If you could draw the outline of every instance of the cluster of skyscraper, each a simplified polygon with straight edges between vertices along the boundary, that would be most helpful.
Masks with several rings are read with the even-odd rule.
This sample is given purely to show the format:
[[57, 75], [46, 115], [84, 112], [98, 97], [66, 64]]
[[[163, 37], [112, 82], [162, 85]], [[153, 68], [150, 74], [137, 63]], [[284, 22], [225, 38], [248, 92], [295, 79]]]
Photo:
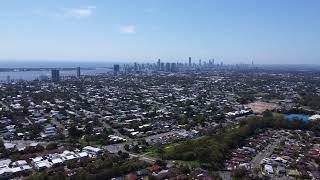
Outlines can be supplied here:
[[[52, 69], [51, 72], [51, 79], [53, 82], [57, 82], [60, 81], [61, 77], [60, 76], [60, 70], [56, 69]], [[76, 71], [77, 78], [80, 78], [81, 76], [81, 70], [79, 66], [78, 68], [77, 66]]]
[[[202, 61], [200, 58], [199, 63], [196, 63], [192, 62], [192, 58], [190, 57], [189, 56], [188, 63], [170, 62], [162, 62], [159, 58], [156, 63], [144, 63], [124, 64], [122, 67], [122, 71], [125, 72], [129, 72], [150, 71], [154, 71], [171, 72], [175, 72], [189, 70], [196, 70], [205, 68], [222, 67], [224, 63], [219, 64], [215, 64], [215, 60], [211, 59], [202, 63]], [[114, 65], [114, 72], [117, 73], [120, 71], [120, 66], [121, 65], [118, 64]]]
[[[122, 71], [125, 72], [130, 72], [149, 71], [170, 72], [174, 72], [192, 70], [210, 69], [213, 68], [220, 68], [224, 67], [223, 62], [219, 64], [215, 63], [215, 59], [210, 59], [207, 61], [203, 61], [200, 59], [198, 63], [192, 62], [192, 58], [190, 56], [188, 59], [188, 63], [162, 62], [159, 58], [156, 63], [142, 63], [124, 64], [122, 67]], [[52, 81], [56, 82], [60, 80], [60, 70], [56, 69], [52, 69], [51, 72], [52, 75], [51, 78]], [[120, 71], [120, 66], [119, 64], [115, 64], [113, 68], [115, 74], [118, 74]], [[81, 71], [80, 67], [76, 67], [76, 74], [79, 79], [81, 76]], [[239, 65], [235, 65], [236, 69]], [[253, 65], [253, 60], [252, 62], [252, 67]]]

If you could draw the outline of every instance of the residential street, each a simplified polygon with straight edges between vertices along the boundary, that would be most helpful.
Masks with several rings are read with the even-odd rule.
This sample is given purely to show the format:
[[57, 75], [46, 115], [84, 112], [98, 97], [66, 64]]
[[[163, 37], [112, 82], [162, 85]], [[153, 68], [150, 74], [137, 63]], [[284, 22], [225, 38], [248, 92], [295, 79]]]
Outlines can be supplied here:
[[[280, 144], [284, 139], [283, 137], [279, 139], [277, 139], [273, 142], [267, 146], [253, 158], [252, 163], [252, 169], [260, 169], [260, 164], [263, 159], [271, 156], [276, 146]], [[259, 176], [262, 177], [261, 171], [260, 170]]]
[[220, 176], [222, 179], [223, 180], [231, 180], [231, 172], [229, 171], [220, 171], [218, 172]]
[[261, 161], [265, 158], [269, 157], [273, 152], [276, 146], [280, 144], [280, 142], [284, 140], [283, 138], [279, 138], [281, 139], [277, 139], [266, 147], [253, 158], [252, 163], [252, 167], [253, 169], [258, 168], [259, 168], [260, 164]]

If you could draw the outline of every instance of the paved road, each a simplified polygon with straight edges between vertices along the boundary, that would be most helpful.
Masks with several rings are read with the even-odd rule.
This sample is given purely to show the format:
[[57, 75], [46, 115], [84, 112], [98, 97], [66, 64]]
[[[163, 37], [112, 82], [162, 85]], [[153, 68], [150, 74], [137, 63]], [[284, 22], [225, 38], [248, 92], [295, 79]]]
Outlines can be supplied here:
[[174, 135], [174, 134], [186, 132], [184, 131], [186, 130], [182, 129], [180, 130], [175, 130], [163, 133], [153, 135], [146, 137], [145, 138], [146, 142], [151, 143], [153, 142], [151, 141], [157, 141], [161, 138], [165, 136]]
[[231, 180], [232, 179], [231, 176], [231, 172], [229, 171], [219, 171], [218, 173], [222, 179], [223, 180]]
[[[263, 159], [271, 156], [276, 146], [278, 146], [284, 139], [284, 137], [282, 137], [275, 140], [275, 141], [269, 144], [260, 152], [255, 156], [251, 162], [252, 168], [252, 170], [256, 169], [260, 169], [260, 164]], [[263, 176], [260, 170], [258, 176], [261, 177]]]
[[102, 147], [102, 148], [107, 150], [111, 153], [114, 153], [115, 154], [119, 152], [120, 151], [129, 153], [130, 157], [138, 158], [143, 161], [149, 162], [150, 163], [154, 163], [157, 159], [153, 157], [148, 156], [145, 154], [136, 154], [129, 152], [124, 149], [124, 145], [127, 143], [119, 143], [121, 144], [116, 144], [105, 146]]
[[273, 180], [293, 180], [293, 178], [292, 177], [284, 176], [282, 177], [276, 177], [270, 178]]
[[258, 168], [260, 167], [260, 163], [263, 159], [268, 157], [271, 156], [276, 146], [280, 144], [280, 142], [284, 140], [283, 136], [282, 138], [278, 139], [277, 139], [272, 143], [267, 146], [260, 152], [254, 157], [251, 163], [252, 163], [252, 167], [253, 169]]
[[105, 149], [109, 151], [110, 153], [114, 153], [115, 154], [119, 152], [119, 151], [126, 152], [125, 148], [124, 150], [124, 145], [127, 143], [118, 143], [120, 144], [115, 144], [104, 146], [103, 149]]
[[305, 106], [302, 107], [302, 108], [308, 111], [313, 111], [317, 113], [320, 113], [320, 111], [312, 109], [312, 108]]
[[130, 153], [130, 155], [129, 153], [130, 157], [140, 158], [138, 159], [146, 162], [152, 163], [156, 162], [157, 159], [149, 156], [143, 155], [145, 154], [141, 155]]

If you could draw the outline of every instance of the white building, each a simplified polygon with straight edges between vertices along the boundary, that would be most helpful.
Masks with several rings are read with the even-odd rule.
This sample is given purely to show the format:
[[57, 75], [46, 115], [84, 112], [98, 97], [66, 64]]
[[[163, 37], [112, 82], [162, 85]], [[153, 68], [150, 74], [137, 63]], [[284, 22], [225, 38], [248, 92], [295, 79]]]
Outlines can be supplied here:
[[274, 175], [273, 167], [270, 165], [266, 165], [265, 164], [264, 169], [267, 174], [267, 175], [272, 176]]
[[86, 152], [91, 155], [95, 155], [95, 156], [101, 153], [102, 153], [102, 149], [90, 146], [87, 146], [83, 148], [83, 151]]

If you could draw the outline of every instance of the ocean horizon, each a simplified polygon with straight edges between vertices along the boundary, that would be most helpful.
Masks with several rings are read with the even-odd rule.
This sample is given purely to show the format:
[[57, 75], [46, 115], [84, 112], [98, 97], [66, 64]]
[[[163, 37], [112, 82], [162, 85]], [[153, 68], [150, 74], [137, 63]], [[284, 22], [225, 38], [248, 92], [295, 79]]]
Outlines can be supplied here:
[[85, 61], [87, 62], [81, 61], [0, 61], [0, 68], [73, 68], [77, 67], [88, 68], [96, 68], [111, 67], [115, 64], [123, 64], [123, 62], [111, 61]]

